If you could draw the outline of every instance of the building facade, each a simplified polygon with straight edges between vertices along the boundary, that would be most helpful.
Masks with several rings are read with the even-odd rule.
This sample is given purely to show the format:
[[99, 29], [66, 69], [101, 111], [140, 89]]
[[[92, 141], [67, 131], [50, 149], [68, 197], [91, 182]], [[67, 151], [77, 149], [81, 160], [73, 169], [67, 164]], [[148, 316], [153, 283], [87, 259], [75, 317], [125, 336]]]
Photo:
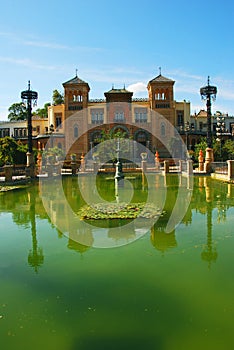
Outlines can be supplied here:
[[[127, 138], [131, 139], [144, 146], [154, 154], [157, 149], [161, 158], [166, 158], [170, 156], [169, 145], [177, 130], [189, 149], [194, 149], [195, 145], [202, 137], [206, 137], [207, 127], [207, 114], [205, 110], [201, 110], [198, 114], [190, 115], [190, 101], [175, 101], [174, 96], [174, 81], [160, 74], [148, 82], [146, 89], [146, 98], [134, 98], [133, 92], [129, 91], [124, 87], [119, 89], [112, 87], [109, 91], [105, 92], [103, 98], [93, 100], [89, 98], [90, 87], [88, 83], [84, 81], [77, 76], [63, 83], [64, 93], [64, 104], [48, 106], [48, 118], [32, 117], [33, 137], [33, 147], [43, 150], [46, 146], [62, 148], [69, 158], [71, 154], [76, 154], [77, 159], [91, 151], [98, 143], [103, 132], [116, 131], [122, 131]], [[0, 137], [10, 136], [25, 143], [27, 142], [27, 121], [15, 121], [13, 122], [0, 122]], [[212, 117], [212, 134], [216, 136], [217, 124], [217, 115], [221, 116], [224, 124], [222, 139], [234, 137], [234, 117], [217, 112]], [[134, 156], [139, 157], [136, 149]]]
[[170, 140], [174, 137], [174, 128], [168, 128], [168, 122], [177, 130], [190, 120], [190, 102], [178, 102], [174, 100], [174, 81], [165, 77], [160, 74], [148, 82], [146, 94], [148, 90], [148, 98], [134, 98], [133, 93], [125, 88], [119, 89], [112, 87], [112, 89], [104, 93], [104, 98], [100, 99], [92, 100], [89, 97], [90, 88], [88, 83], [80, 79], [77, 75], [73, 78], [63, 84], [64, 92], [64, 104], [55, 106], [50, 106], [48, 110], [48, 120], [50, 125], [54, 126], [53, 138], [56, 140], [56, 135], [60, 135], [64, 134], [66, 154], [76, 154], [79, 158], [81, 154], [87, 154], [99, 141], [102, 132], [115, 131], [122, 131], [129, 138], [146, 147], [154, 154], [157, 149], [163, 158], [169, 156], [168, 148]]

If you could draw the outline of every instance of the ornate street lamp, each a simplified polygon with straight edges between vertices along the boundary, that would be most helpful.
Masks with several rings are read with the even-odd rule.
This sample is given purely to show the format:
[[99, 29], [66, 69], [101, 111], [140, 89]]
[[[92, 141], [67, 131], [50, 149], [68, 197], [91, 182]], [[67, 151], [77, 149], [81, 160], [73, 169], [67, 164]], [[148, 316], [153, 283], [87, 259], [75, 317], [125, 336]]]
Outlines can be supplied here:
[[38, 93], [30, 89], [30, 81], [28, 81], [28, 90], [22, 91], [21, 94], [21, 98], [23, 102], [27, 105], [27, 113], [28, 133], [28, 144], [27, 161], [28, 175], [31, 177], [35, 176], [34, 175], [34, 160], [32, 146], [32, 105], [35, 106], [37, 102], [38, 97]]
[[211, 172], [211, 163], [214, 159], [212, 145], [211, 121], [211, 100], [215, 100], [216, 99], [217, 89], [215, 86], [211, 86], [210, 83], [210, 79], [208, 75], [208, 85], [200, 89], [200, 93], [203, 100], [206, 100], [207, 114], [207, 146], [206, 150], [205, 167], [205, 171], [207, 172]]
[[207, 114], [207, 146], [208, 148], [212, 148], [212, 143], [211, 124], [211, 99], [214, 100], [216, 99], [217, 89], [217, 87], [213, 86], [210, 85], [210, 78], [208, 75], [208, 85], [200, 89], [201, 98], [204, 100], [206, 100]]
[[222, 113], [216, 113], [217, 126], [216, 127], [216, 141], [220, 143], [220, 160], [222, 156], [222, 135], [225, 131], [225, 121], [224, 123], [225, 118], [220, 114]]
[[52, 123], [49, 128], [50, 132], [50, 136], [51, 134], [50, 139], [50, 147], [53, 148], [53, 138], [54, 126]]
[[190, 149], [189, 140], [189, 134], [191, 129], [190, 126], [189, 121], [187, 121], [185, 122], [185, 126], [184, 130], [185, 128], [186, 140], [186, 147], [188, 151]]
[[116, 165], [115, 180], [117, 180], [118, 183], [119, 181], [124, 179], [124, 175], [122, 171], [122, 163], [120, 159], [120, 140], [118, 137], [117, 143], [116, 156], [117, 160]]

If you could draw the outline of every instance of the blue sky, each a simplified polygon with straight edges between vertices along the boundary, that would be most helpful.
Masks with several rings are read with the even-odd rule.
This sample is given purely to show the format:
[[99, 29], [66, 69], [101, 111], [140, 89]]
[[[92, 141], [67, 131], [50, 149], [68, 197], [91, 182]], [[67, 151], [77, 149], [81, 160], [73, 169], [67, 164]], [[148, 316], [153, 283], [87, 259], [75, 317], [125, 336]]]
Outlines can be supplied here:
[[20, 102], [20, 91], [27, 89], [27, 80], [31, 80], [31, 88], [39, 93], [38, 107], [43, 107], [44, 103], [51, 102], [53, 90], [63, 91], [62, 83], [74, 77], [78, 68], [78, 76], [89, 83], [91, 89], [90, 98], [104, 98], [104, 92], [110, 90], [113, 84], [117, 88], [125, 87], [134, 92], [134, 97], [147, 97], [147, 82], [159, 74], [159, 67], [162, 67], [162, 75], [175, 80], [175, 99], [191, 101], [191, 114], [205, 107], [205, 103], [200, 99], [199, 88], [207, 84], [207, 76], [210, 75], [210, 83], [218, 88], [217, 99], [212, 108], [212, 112], [219, 110], [234, 116], [234, 48], [233, 44], [234, 28], [234, 3], [230, 0], [217, 1], [205, 0], [189, 1], [181, 0], [168, 1], [148, 0], [143, 1], [121, 0], [113, 2], [105, 0], [76, 0], [57, 1], [51, 0], [34, 2], [30, 1], [9, 0], [1, 3], [0, 40], [0, 120], [6, 120], [11, 103]]

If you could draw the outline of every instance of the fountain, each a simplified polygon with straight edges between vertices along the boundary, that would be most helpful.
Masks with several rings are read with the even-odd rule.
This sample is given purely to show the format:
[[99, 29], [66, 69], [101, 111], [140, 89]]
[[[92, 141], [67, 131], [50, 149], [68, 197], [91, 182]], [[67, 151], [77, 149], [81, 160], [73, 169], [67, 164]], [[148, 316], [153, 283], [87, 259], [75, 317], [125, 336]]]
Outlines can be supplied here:
[[124, 180], [123, 182], [124, 176], [122, 169], [122, 163], [119, 156], [120, 152], [120, 141], [118, 137], [117, 143], [117, 147], [116, 151], [117, 157], [116, 155], [117, 160], [116, 165], [115, 180], [115, 186], [118, 187], [120, 185], [124, 186]]

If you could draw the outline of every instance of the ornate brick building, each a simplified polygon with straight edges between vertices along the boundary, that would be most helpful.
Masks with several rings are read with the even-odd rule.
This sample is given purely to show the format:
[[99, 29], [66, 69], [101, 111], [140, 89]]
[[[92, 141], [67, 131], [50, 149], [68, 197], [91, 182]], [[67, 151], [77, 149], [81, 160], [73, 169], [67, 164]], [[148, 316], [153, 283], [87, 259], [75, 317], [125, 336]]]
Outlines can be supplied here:
[[64, 105], [50, 106], [48, 112], [49, 125], [54, 125], [54, 146], [57, 141], [56, 134], [61, 143], [61, 136], [64, 135], [65, 139], [65, 146], [67, 154], [75, 153], [79, 157], [82, 153], [86, 154], [95, 146], [102, 130], [120, 130], [124, 132], [126, 136], [134, 140], [143, 145], [153, 152], [158, 150], [163, 158], [168, 156], [168, 151], [164, 145], [168, 145], [173, 135], [173, 128], [168, 128], [167, 121], [177, 129], [178, 129], [190, 119], [190, 103], [185, 101], [181, 102], [174, 101], [174, 81], [159, 74], [158, 76], [148, 82], [147, 88], [148, 92], [148, 98], [134, 98], [133, 93], [129, 91], [124, 87], [120, 89], [114, 88], [104, 93], [104, 99], [93, 100], [89, 99], [90, 88], [88, 83], [80, 79], [77, 75], [69, 81], [63, 83], [64, 91]]

